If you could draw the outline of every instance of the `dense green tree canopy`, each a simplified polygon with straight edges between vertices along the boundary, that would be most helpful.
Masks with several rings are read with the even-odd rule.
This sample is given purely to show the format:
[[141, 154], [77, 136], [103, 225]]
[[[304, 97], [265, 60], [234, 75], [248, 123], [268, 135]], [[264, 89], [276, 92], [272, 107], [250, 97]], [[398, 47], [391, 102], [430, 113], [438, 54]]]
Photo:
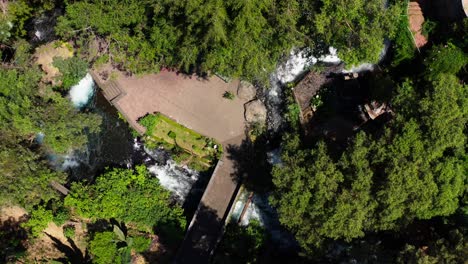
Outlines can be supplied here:
[[379, 55], [384, 47], [384, 40], [387, 38], [393, 38], [395, 34], [395, 29], [399, 16], [403, 14], [403, 9], [395, 5], [386, 6], [385, 1], [381, 0], [322, 0], [323, 5], [315, 18], [315, 28], [317, 32], [327, 44], [337, 48], [339, 57], [350, 66], [356, 66], [362, 62], [377, 63], [379, 59]]
[[298, 44], [300, 34], [295, 28], [298, 12], [297, 1], [268, 0], [256, 1], [231, 1], [209, 0], [202, 4], [198, 1], [187, 0], [181, 1], [168, 0], [158, 1], [127, 1], [123, 6], [119, 0], [75, 2], [67, 6], [66, 15], [60, 18], [56, 29], [58, 34], [67, 39], [78, 35], [83, 42], [91, 42], [101, 37], [109, 44], [108, 55], [112, 61], [133, 72], [153, 71], [163, 67], [176, 67], [185, 71], [216, 72], [229, 76], [243, 76], [250, 78], [267, 75], [274, 67], [281, 55], [288, 51], [293, 45]]
[[163, 230], [166, 228], [171, 228], [175, 231], [182, 231], [185, 227], [185, 220], [182, 214], [182, 209], [177, 206], [171, 207], [170, 197], [170, 193], [160, 186], [157, 178], [150, 176], [145, 166], [137, 166], [135, 171], [126, 169], [113, 169], [99, 176], [93, 185], [89, 185], [82, 183], [73, 183], [71, 190], [71, 194], [66, 197], [65, 202], [66, 206], [74, 208], [77, 214], [83, 217], [98, 219], [106, 219], [115, 218], [116, 220], [135, 224], [144, 231], [151, 231], [154, 227], [158, 230]]
[[[459, 205], [459, 201], [465, 190], [466, 176], [466, 127], [468, 119], [468, 89], [454, 74], [454, 70], [445, 67], [440, 74], [432, 74], [430, 80], [406, 81], [397, 88], [394, 104], [395, 118], [386, 125], [385, 132], [379, 137], [361, 132], [356, 135], [341, 156], [337, 158], [329, 153], [326, 143], [318, 143], [313, 149], [302, 149], [298, 136], [286, 137], [283, 144], [284, 152], [282, 156], [283, 163], [273, 169], [273, 181], [277, 188], [272, 200], [279, 210], [281, 222], [291, 230], [304, 248], [311, 249], [320, 245], [325, 238], [350, 240], [357, 237], [362, 237], [368, 231], [393, 230], [405, 225], [416, 219], [428, 219], [438, 216], [447, 216], [454, 213]], [[441, 60], [437, 60], [427, 66], [426, 72], [431, 72]], [[459, 57], [458, 49], [452, 48], [450, 53], [444, 56]], [[430, 54], [439, 54], [439, 49], [435, 48]], [[463, 65], [459, 64], [456, 69], [460, 70]]]
[[[40, 84], [41, 72], [29, 62], [28, 46], [23, 42], [18, 42], [14, 44], [16, 51], [10, 67], [0, 68], [0, 130], [0, 191], [1, 203], [17, 203], [28, 208], [32, 207], [34, 203], [44, 200], [46, 201], [57, 195], [49, 186], [51, 179], [63, 183], [64, 175], [60, 172], [51, 171], [44, 157], [48, 153], [62, 154], [74, 149], [83, 147], [87, 142], [86, 131], [97, 132], [100, 124], [100, 119], [92, 114], [79, 113], [68, 99], [53, 91], [50, 87]], [[39, 133], [45, 135], [42, 145], [38, 146]]]

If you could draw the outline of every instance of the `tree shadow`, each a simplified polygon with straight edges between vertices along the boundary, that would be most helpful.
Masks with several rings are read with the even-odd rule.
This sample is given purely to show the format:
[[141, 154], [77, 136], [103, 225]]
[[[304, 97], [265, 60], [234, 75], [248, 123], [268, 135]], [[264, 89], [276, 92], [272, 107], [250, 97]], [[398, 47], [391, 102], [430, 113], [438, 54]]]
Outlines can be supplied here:
[[189, 221], [191, 220], [196, 210], [206, 188], [212, 176], [214, 170], [214, 166], [204, 171], [199, 172], [199, 176], [195, 183], [191, 187], [189, 192], [183, 203], [182, 207], [184, 210], [184, 214]]
[[73, 263], [71, 264], [91, 263], [91, 259], [89, 255], [87, 248], [84, 253], [78, 248], [73, 240], [69, 238], [67, 238], [67, 242], [71, 245], [69, 246], [67, 245], [57, 238], [47, 233], [45, 233], [54, 243], [54, 245], [59, 251], [63, 253], [67, 257], [57, 259], [54, 261], [58, 261], [62, 263]]
[[20, 224], [27, 221], [26, 214], [17, 220], [13, 217], [9, 217], [6, 221], [0, 222], [0, 263], [13, 263], [17, 258], [17, 256], [23, 254], [26, 250], [25, 244], [28, 238], [27, 231]]
[[175, 259], [175, 263], [208, 263], [217, 243], [219, 242], [223, 227], [223, 220], [218, 215], [216, 211], [201, 202], [189, 226], [183, 242], [182, 243]]
[[240, 144], [228, 144], [225, 148], [225, 155], [232, 163], [233, 171], [232, 169], [231, 176], [232, 180], [238, 184], [242, 183], [244, 187], [251, 191], [262, 193], [268, 192], [272, 188], [271, 169], [271, 165], [268, 161], [268, 157], [267, 153], [271, 151], [267, 137], [266, 132], [264, 132], [253, 141], [247, 138], [243, 139]]

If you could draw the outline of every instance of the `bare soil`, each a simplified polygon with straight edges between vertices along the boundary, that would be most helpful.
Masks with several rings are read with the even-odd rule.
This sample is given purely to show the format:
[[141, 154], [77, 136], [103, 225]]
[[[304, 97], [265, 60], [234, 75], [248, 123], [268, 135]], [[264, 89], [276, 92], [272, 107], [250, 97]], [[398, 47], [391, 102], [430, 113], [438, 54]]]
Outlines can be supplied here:
[[56, 47], [56, 42], [52, 42], [47, 44], [46, 44], [37, 48], [34, 56], [36, 59], [36, 63], [41, 66], [42, 70], [46, 73], [42, 80], [45, 83], [51, 83], [56, 85], [55, 77], [57, 77], [59, 73], [59, 69], [53, 66], [53, 61], [54, 57], [61, 57], [65, 59], [73, 56], [73, 51], [65, 44], [59, 45], [61, 46]]

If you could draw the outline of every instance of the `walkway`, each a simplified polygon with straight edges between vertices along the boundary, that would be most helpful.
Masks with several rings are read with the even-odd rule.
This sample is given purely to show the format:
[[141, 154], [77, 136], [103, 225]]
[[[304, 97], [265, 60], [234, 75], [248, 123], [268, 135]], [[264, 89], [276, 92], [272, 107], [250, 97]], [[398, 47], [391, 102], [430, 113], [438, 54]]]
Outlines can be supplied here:
[[[173, 72], [163, 71], [158, 74], [147, 75], [140, 77], [129, 77], [121, 76], [114, 81], [102, 81], [97, 74], [93, 74], [100, 86], [104, 88], [104, 93], [110, 87], [109, 82], [116, 84], [124, 96], [115, 95], [115, 88], [108, 100], [123, 114], [132, 127], [141, 132], [145, 130], [137, 123], [138, 119], [148, 113], [160, 112], [170, 117], [180, 123], [206, 136], [214, 138], [223, 145], [225, 151], [222, 159], [217, 165], [188, 229], [183, 243], [179, 250], [176, 263], [207, 263], [211, 253], [221, 235], [225, 219], [229, 211], [238, 188], [236, 170], [236, 161], [230, 153], [231, 149], [238, 149], [245, 137], [244, 108], [244, 102], [238, 98], [231, 100], [223, 98], [223, 94], [228, 91], [236, 93], [238, 81], [226, 83], [217, 77], [200, 80], [193, 76], [179, 75]], [[109, 99], [111, 97], [118, 98], [118, 100]]]

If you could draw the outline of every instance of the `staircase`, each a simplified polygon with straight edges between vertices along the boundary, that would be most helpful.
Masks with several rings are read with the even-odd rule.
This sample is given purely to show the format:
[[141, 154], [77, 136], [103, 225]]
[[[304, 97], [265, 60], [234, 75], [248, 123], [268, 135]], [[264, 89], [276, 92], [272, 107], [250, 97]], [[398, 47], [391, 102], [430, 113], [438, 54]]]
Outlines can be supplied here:
[[100, 89], [101, 89], [104, 96], [111, 104], [113, 104], [126, 95], [126, 93], [115, 81], [111, 80], [110, 80], [103, 82], [99, 76], [93, 71], [90, 71], [91, 74], [94, 80], [97, 84]]

